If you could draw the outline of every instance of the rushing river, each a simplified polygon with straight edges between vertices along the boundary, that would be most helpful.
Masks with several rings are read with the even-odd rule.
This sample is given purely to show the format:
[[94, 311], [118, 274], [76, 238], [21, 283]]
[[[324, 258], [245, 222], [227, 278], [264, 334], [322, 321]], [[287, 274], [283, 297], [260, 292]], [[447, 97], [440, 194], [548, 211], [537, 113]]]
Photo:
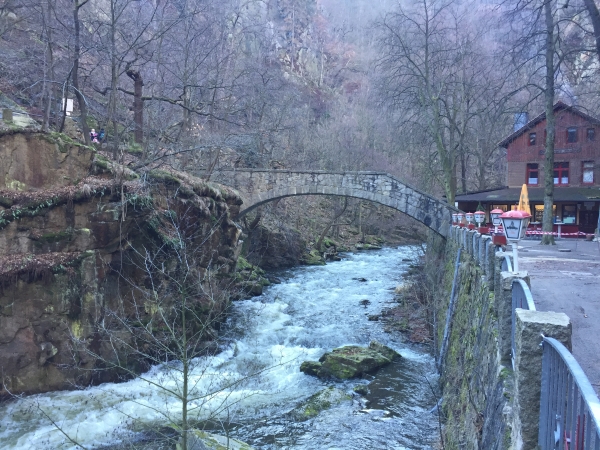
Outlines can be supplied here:
[[[367, 315], [378, 313], [393, 301], [393, 288], [402, 282], [402, 275], [415, 255], [410, 246], [348, 255], [343, 261], [331, 263], [324, 267], [302, 267], [277, 274], [283, 281], [268, 288], [262, 296], [236, 303], [226, 334], [229, 340], [225, 351], [214, 357], [197, 359], [191, 381], [198, 398], [191, 403], [191, 413], [201, 425], [221, 434], [226, 432], [258, 449], [355, 450], [400, 449], [431, 449], [437, 440], [437, 417], [430, 412], [437, 402], [431, 389], [437, 381], [433, 359], [422, 349], [404, 344], [401, 337], [384, 332], [382, 323], [368, 320]], [[162, 390], [151, 387], [154, 383], [177, 390], [181, 380], [176, 377], [178, 366], [174, 364], [155, 368], [145, 375], [146, 382], [138, 379], [118, 384], [106, 384], [81, 391], [56, 392], [32, 396], [0, 406], [0, 449], [79, 449], [59, 431], [59, 427], [75, 440], [88, 448], [104, 448], [140, 438], [169, 423], [169, 417], [176, 416], [182, 406]], [[327, 350], [347, 344], [368, 345], [372, 339], [396, 349], [404, 357], [369, 378], [336, 383], [322, 381], [299, 372], [299, 364], [305, 360], [316, 360]], [[292, 411], [314, 394], [332, 385], [350, 394], [354, 386], [368, 383], [370, 392], [364, 399], [355, 394], [308, 420], [297, 421]]]

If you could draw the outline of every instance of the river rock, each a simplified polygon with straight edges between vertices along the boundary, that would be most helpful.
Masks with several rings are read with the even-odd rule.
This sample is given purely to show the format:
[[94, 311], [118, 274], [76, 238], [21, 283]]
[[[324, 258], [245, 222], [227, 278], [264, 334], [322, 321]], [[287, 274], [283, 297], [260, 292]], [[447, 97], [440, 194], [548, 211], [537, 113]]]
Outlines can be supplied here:
[[340, 389], [330, 387], [319, 392], [310, 397], [304, 402], [293, 410], [291, 413], [297, 421], [302, 421], [307, 420], [316, 416], [322, 411], [330, 408], [345, 401], [351, 401], [352, 397]]
[[390, 363], [400, 355], [392, 349], [373, 340], [368, 348], [357, 346], [347, 346], [338, 348], [324, 354], [319, 360], [319, 362], [311, 361], [304, 361], [300, 367], [300, 370], [308, 375], [316, 376], [320, 378], [325, 378], [332, 377], [340, 379], [347, 379], [361, 376], [361, 375], [372, 372]]
[[365, 396], [369, 394], [370, 392], [368, 386], [369, 385], [359, 384], [353, 388], [353, 391], [360, 395]]
[[306, 265], [324, 265], [326, 264], [325, 259], [318, 250], [314, 249], [313, 249], [308, 252], [304, 254], [302, 259], [302, 263]]
[[382, 246], [381, 245], [365, 243], [364, 244], [358, 243], [355, 246], [356, 250], [381, 250], [382, 248]]

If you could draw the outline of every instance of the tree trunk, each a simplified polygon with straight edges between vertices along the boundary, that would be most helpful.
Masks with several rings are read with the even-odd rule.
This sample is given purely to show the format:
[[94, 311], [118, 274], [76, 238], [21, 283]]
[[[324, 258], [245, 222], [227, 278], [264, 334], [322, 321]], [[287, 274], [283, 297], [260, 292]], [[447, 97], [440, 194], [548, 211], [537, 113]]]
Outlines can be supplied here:
[[322, 251], [321, 247], [325, 236], [329, 230], [344, 213], [346, 210], [348, 203], [348, 197], [344, 197], [344, 204], [340, 212], [334, 215], [330, 222], [326, 225], [318, 239], [315, 248], [320, 252]]
[[111, 32], [110, 36], [111, 44], [110, 50], [111, 62], [111, 88], [108, 107], [109, 119], [112, 125], [113, 160], [119, 160], [119, 135], [117, 115], [117, 102], [118, 72], [117, 49], [116, 43], [117, 27], [117, 13], [115, 4], [116, 0], [110, 0], [111, 26]]
[[42, 5], [42, 14], [47, 42], [46, 43], [46, 51], [45, 60], [46, 64], [44, 68], [44, 82], [43, 87], [42, 100], [44, 103], [44, 109], [42, 123], [42, 131], [48, 131], [50, 123], [50, 117], [53, 99], [53, 87], [51, 83], [54, 79], [54, 59], [52, 43], [52, 29], [51, 24], [52, 2], [48, 1], [46, 4], [46, 9], [45, 13]]
[[73, 7], [74, 30], [75, 36], [73, 69], [72, 72], [72, 84], [74, 88], [80, 111], [80, 115], [81, 125], [85, 141], [88, 145], [91, 143], [90, 134], [87, 122], [87, 106], [79, 82], [79, 67], [81, 47], [80, 38], [80, 32], [79, 9], [88, 2], [86, 0], [81, 3], [77, 0], [74, 0]]
[[137, 71], [130, 69], [125, 72], [134, 82], [134, 107], [133, 105], [134, 115], [135, 131], [134, 136], [135, 142], [139, 144], [143, 144], [143, 89], [144, 83], [141, 74]]
[[[555, 74], [554, 63], [555, 44], [554, 40], [554, 24], [552, 12], [552, 0], [545, 0], [544, 6], [544, 10], [546, 30], [546, 69], [545, 90], [544, 94], [545, 98], [546, 120], [546, 131], [544, 174], [544, 206], [542, 230], [547, 233], [552, 232], [553, 226], [553, 217], [554, 171], [555, 120], [554, 109], [554, 78]], [[555, 245], [553, 234], [543, 234], [541, 244], [546, 245]]]
[[461, 187], [462, 193], [466, 193], [467, 191], [467, 166], [466, 155], [463, 153], [460, 154], [461, 162]]
[[600, 59], [600, 12], [594, 0], [583, 0], [585, 6], [590, 16], [590, 19], [593, 27], [596, 50], [598, 56]]
[[65, 99], [64, 104], [63, 102], [61, 110], [60, 121], [59, 132], [63, 133], [66, 117], [67, 103], [66, 101], [68, 94], [69, 88], [70, 78], [72, 74], [72, 69], [68, 74], [66, 79], [64, 85], [62, 93], [62, 98]]

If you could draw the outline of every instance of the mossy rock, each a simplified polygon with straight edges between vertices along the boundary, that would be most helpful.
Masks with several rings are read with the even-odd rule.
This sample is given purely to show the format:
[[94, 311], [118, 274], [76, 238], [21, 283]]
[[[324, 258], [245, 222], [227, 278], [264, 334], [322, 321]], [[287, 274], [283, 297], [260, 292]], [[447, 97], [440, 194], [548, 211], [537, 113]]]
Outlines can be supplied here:
[[262, 295], [263, 291], [263, 286], [261, 283], [252, 281], [245, 281], [238, 284], [243, 293], [250, 296], [257, 296]]
[[364, 243], [362, 244], [356, 244], [356, 246], [355, 246], [357, 250], [381, 250], [383, 246], [375, 244]]
[[369, 235], [365, 237], [365, 241], [367, 244], [376, 245], [380, 245], [384, 243], [385, 241], [385, 239], [380, 237]]
[[[188, 449], [224, 450], [252, 450], [254, 448], [243, 442], [233, 438], [194, 429], [189, 431], [188, 438]], [[182, 447], [180, 438], [180, 442], [176, 446], [176, 450], [181, 450]]]
[[[236, 264], [236, 270], [233, 275], [236, 285], [243, 294], [250, 296], [257, 296], [263, 294], [263, 287], [271, 284], [269, 280], [264, 277], [265, 271], [259, 267], [252, 264], [242, 257], [238, 257]], [[237, 298], [241, 296], [236, 296]]]
[[353, 391], [362, 396], [365, 396], [369, 394], [370, 392], [368, 385], [360, 384], [353, 388]]
[[306, 265], [325, 265], [325, 260], [318, 250], [314, 249], [308, 253], [303, 256], [302, 262]]
[[73, 229], [66, 229], [68, 230], [61, 231], [54, 233], [48, 233], [41, 236], [38, 240], [40, 242], [49, 244], [62, 241], [66, 239], [71, 239], [73, 235]]
[[330, 387], [319, 392], [313, 395], [300, 405], [293, 410], [292, 410], [291, 414], [296, 421], [304, 421], [317, 416], [321, 412], [346, 401], [351, 401], [352, 397], [341, 390], [333, 387]]
[[171, 183], [179, 185], [183, 184], [181, 180], [171, 173], [167, 171], [158, 169], [148, 171], [148, 177], [157, 181], [161, 181], [167, 183]]
[[322, 244], [325, 248], [329, 248], [332, 247], [337, 248], [338, 246], [338, 244], [333, 240], [329, 238], [324, 238], [322, 242]]
[[357, 346], [347, 346], [338, 348], [324, 354], [319, 360], [319, 362], [310, 361], [306, 361], [301, 364], [300, 370], [308, 375], [316, 376], [320, 378], [325, 378], [332, 377], [340, 379], [346, 379], [358, 377], [364, 374], [373, 372], [382, 367], [390, 363], [400, 355], [392, 349], [373, 340], [368, 348]]

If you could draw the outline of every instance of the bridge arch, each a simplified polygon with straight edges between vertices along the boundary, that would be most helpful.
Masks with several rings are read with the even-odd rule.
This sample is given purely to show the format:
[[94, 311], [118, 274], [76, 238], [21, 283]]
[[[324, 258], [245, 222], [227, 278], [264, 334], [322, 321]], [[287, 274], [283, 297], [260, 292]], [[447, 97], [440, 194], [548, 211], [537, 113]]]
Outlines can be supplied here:
[[354, 197], [378, 203], [400, 211], [422, 223], [445, 238], [451, 224], [451, 216], [455, 209], [446, 203], [414, 188], [386, 173], [380, 172], [340, 172], [249, 169], [221, 170], [212, 175], [214, 180], [232, 187], [238, 191], [244, 201], [239, 212], [238, 218], [268, 202], [281, 198], [302, 195], [330, 195]]

